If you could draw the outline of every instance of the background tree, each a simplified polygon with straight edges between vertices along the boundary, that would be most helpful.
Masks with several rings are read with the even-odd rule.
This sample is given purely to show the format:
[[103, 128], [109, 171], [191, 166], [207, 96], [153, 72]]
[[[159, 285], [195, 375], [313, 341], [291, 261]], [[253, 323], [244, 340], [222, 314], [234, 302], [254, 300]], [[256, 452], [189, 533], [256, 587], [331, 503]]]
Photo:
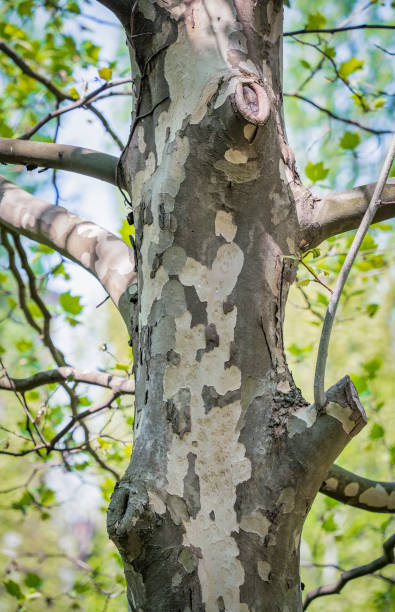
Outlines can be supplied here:
[[[80, 148], [26, 141], [33, 137], [41, 140], [64, 113], [83, 108], [95, 115], [116, 145], [123, 149], [121, 140], [96, 105], [110, 100], [113, 124], [115, 88], [129, 83], [118, 63], [99, 60], [99, 47], [74, 28], [69, 35], [64, 20], [71, 12], [83, 24], [101, 17], [84, 14], [75, 2], [62, 4], [23, 2], [4, 7], [1, 48], [8, 96], [4, 103], [3, 137], [17, 136], [23, 140], [1, 140], [1, 159], [6, 162], [75, 171], [116, 184], [132, 199], [137, 231], [131, 250], [121, 239], [59, 206], [48, 205], [4, 179], [1, 189], [2, 243], [9, 270], [2, 279], [8, 350], [1, 385], [14, 392], [24, 421], [5, 426], [3, 455], [31, 456], [33, 470], [12, 503], [13, 510], [27, 513], [33, 505], [45, 519], [55, 495], [42, 471], [59, 468], [52, 455], [58, 454], [66, 470], [92, 474], [92, 460], [118, 480], [117, 463], [123, 463], [122, 435], [131, 418], [119, 397], [134, 394], [134, 384], [128, 378], [72, 367], [53, 339], [52, 315], [62, 307], [68, 325], [78, 326], [82, 304], [68, 289], [59, 294], [59, 277], [69, 276], [63, 260], [56, 259], [51, 248], [92, 272], [118, 307], [134, 340], [137, 414], [145, 411], [132, 462], [116, 491], [109, 520], [110, 533], [124, 556], [131, 608], [168, 609], [188, 605], [193, 609], [245, 609], [269, 605], [299, 610], [298, 546], [303, 519], [324, 477], [323, 491], [344, 502], [385, 513], [394, 506], [391, 483], [373, 483], [335, 468], [326, 478], [328, 468], [351, 436], [362, 426], [360, 403], [347, 379], [327, 393], [331, 403], [315, 414], [295, 386], [284, 359], [282, 324], [286, 294], [298, 261], [305, 274], [297, 282], [299, 306], [318, 321], [328, 301], [328, 290], [351, 241], [333, 239], [319, 251], [314, 247], [328, 237], [357, 226], [367, 203], [367, 189], [315, 198], [301, 185], [282, 126], [280, 57], [281, 6], [218, 3], [209, 7], [202, 3], [136, 3], [130, 28], [130, 3], [110, 3], [124, 25], [132, 53], [134, 109], [128, 144], [119, 164], [117, 158]], [[299, 54], [292, 52], [290, 99], [314, 107], [319, 114], [350, 125], [339, 133], [334, 127], [325, 137], [325, 158], [334, 158], [334, 172], [346, 174], [349, 188], [365, 169], [358, 146], [372, 157], [372, 139], [388, 132], [387, 110], [391, 110], [390, 70], [379, 70], [372, 85], [355, 77], [364, 67], [348, 34], [353, 28], [351, 5], [333, 8], [334, 33], [320, 12], [296, 17], [306, 27], [286, 33], [293, 46], [300, 45], [304, 78], [294, 68]], [[355, 318], [352, 297], [368, 298], [364, 316], [375, 318], [387, 286], [376, 279], [384, 276], [391, 241], [381, 236], [389, 227], [382, 223], [363, 243], [363, 256], [346, 293], [341, 319]], [[102, 598], [106, 607], [118, 593], [90, 548], [91, 524], [79, 524], [80, 557], [68, 556], [75, 566], [92, 572], [94, 581], [75, 579], [69, 598], [87, 591], [85, 610]], [[18, 555], [5, 586], [9, 594], [33, 609], [44, 590], [40, 574], [25, 569]], [[321, 151], [323, 140], [313, 114], [304, 125], [304, 142], [317, 140], [305, 169], [307, 179], [318, 185], [330, 174]], [[388, 8], [370, 2], [375, 47], [367, 46], [371, 70], [391, 52], [386, 46]], [[357, 386], [378, 416], [383, 408], [373, 392], [382, 362], [368, 353]], [[85, 66], [98, 66], [102, 81], [78, 91], [73, 71], [77, 58]], [[392, 560], [393, 543], [390, 537], [378, 562], [341, 578], [336, 587], [364, 572], [375, 573]], [[328, 534], [338, 534], [337, 505], [326, 507], [321, 528]], [[314, 332], [308, 331], [309, 344], [291, 343], [290, 353], [299, 363], [313, 351]], [[386, 187], [376, 220], [393, 216], [393, 187]], [[81, 383], [110, 388], [112, 394], [104, 398], [81, 395]], [[89, 427], [87, 418], [118, 406], [114, 420]], [[41, 341], [42, 349], [25, 332], [19, 337], [20, 312]], [[40, 44], [33, 37], [45, 18], [41, 8], [47, 8], [50, 21]], [[384, 428], [378, 418], [369, 432], [370, 440], [384, 440]], [[327, 551], [312, 546], [314, 572]], [[56, 579], [49, 575], [47, 605], [53, 602]], [[32, 250], [21, 234], [46, 245]], [[48, 360], [48, 350], [55, 367], [44, 372], [40, 362]], [[129, 375], [129, 366], [115, 360], [111, 365]], [[134, 249], [139, 276], [138, 287], [132, 262]], [[349, 160], [334, 155], [339, 143]], [[383, 543], [390, 522], [380, 523]], [[58, 204], [59, 194], [55, 171], [52, 178]], [[349, 100], [338, 93], [341, 86], [348, 90]], [[291, 111], [290, 124], [301, 120]], [[300, 312], [292, 320], [301, 328]], [[102, 351], [111, 359], [107, 342]], [[339, 22], [346, 8], [347, 23]], [[324, 77], [324, 105], [320, 98]], [[41, 553], [43, 561], [55, 553]], [[384, 586], [391, 579], [380, 574]], [[88, 554], [95, 567], [85, 564]], [[316, 594], [306, 597], [305, 608]]]

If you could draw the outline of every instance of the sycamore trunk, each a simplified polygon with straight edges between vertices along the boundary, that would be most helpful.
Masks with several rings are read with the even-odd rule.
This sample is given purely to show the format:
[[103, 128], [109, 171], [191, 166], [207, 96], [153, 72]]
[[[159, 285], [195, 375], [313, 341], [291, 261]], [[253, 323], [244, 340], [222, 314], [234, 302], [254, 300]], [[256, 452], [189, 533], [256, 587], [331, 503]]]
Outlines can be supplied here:
[[282, 328], [288, 289], [295, 276], [295, 256], [301, 248], [296, 204], [311, 197], [301, 185], [283, 127], [281, 62], [282, 8], [281, 1], [223, 0], [142, 1], [135, 8], [128, 31], [135, 96], [131, 133], [119, 172], [130, 196], [134, 218], [138, 282], [127, 290], [136, 384], [136, 408], [134, 450], [129, 468], [115, 490], [109, 512], [109, 532], [121, 552], [125, 566], [130, 610], [158, 611], [301, 611], [301, 587], [299, 575], [299, 544], [304, 519], [328, 469], [350, 434], [339, 415], [334, 418], [308, 407], [294, 383], [285, 361]]

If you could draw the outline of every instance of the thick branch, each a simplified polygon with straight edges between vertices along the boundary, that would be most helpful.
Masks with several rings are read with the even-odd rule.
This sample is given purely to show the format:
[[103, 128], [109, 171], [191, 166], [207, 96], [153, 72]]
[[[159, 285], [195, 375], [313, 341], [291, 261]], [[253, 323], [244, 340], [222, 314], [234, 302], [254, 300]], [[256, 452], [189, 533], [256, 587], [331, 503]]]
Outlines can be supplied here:
[[23, 392], [45, 385], [67, 381], [89, 384], [108, 388], [117, 393], [121, 393], [134, 394], [134, 381], [123, 377], [109, 374], [105, 372], [80, 370], [75, 368], [67, 367], [61, 367], [56, 369], [39, 372], [29, 377], [21, 379], [13, 378], [6, 376], [0, 377], [0, 389]]
[[393, 563], [394, 559], [395, 533], [383, 543], [383, 555], [368, 564], [354, 568], [350, 570], [342, 572], [338, 580], [333, 584], [319, 587], [308, 593], [303, 604], [303, 610], [306, 610], [310, 603], [315, 599], [322, 596], [340, 593], [343, 587], [351, 580], [371, 574], [391, 563]]
[[36, 142], [17, 139], [0, 138], [0, 162], [25, 165], [30, 169], [37, 167], [52, 168], [74, 172], [102, 180], [112, 184], [116, 185], [116, 170], [118, 159], [113, 156], [93, 150], [75, 146], [52, 143]]
[[[301, 226], [302, 226], [303, 238], [310, 248], [319, 244], [327, 238], [358, 227], [372, 197], [376, 184], [374, 183], [338, 193], [330, 193], [321, 199], [316, 199], [312, 209], [310, 203], [299, 210]], [[395, 217], [395, 178], [388, 180], [384, 188], [380, 203], [373, 219], [374, 223]]]
[[126, 290], [136, 279], [136, 274], [134, 268], [133, 253], [123, 240], [97, 225], [69, 212], [65, 208], [47, 203], [33, 196], [4, 178], [0, 176], [0, 223], [9, 229], [22, 234], [38, 242], [48, 245], [89, 271], [97, 278], [117, 306], [120, 298]]
[[395, 482], [382, 482], [368, 479], [348, 471], [334, 464], [330, 469], [327, 476], [320, 489], [320, 492], [345, 504], [373, 512], [386, 513], [391, 513], [395, 512]]

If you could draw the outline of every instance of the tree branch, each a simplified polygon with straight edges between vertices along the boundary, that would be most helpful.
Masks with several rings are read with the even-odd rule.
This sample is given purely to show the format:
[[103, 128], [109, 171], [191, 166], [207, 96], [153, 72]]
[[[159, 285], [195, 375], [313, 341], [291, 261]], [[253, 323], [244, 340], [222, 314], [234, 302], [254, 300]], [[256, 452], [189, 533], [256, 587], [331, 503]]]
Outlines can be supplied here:
[[[341, 192], [332, 192], [321, 198], [314, 198], [313, 209], [310, 203], [303, 203], [298, 212], [305, 248], [313, 248], [330, 237], [358, 227], [372, 197], [376, 184], [374, 183]], [[374, 223], [395, 217], [395, 177], [387, 180], [376, 214], [373, 219]]]
[[378, 180], [368, 207], [362, 219], [352, 243], [339, 273], [325, 316], [320, 339], [315, 371], [314, 384], [314, 396], [315, 404], [318, 409], [322, 408], [325, 404], [326, 400], [325, 389], [325, 376], [327, 359], [331, 333], [339, 301], [350, 271], [363, 240], [375, 215], [377, 209], [381, 200], [383, 190], [389, 174], [395, 154], [395, 134], [394, 134], [384, 161], [381, 168]]
[[89, 271], [97, 278], [117, 306], [121, 297], [129, 286], [136, 281], [136, 274], [134, 269], [133, 252], [120, 238], [97, 225], [69, 212], [65, 208], [49, 204], [33, 196], [4, 178], [0, 176], [0, 224], [13, 231], [24, 235], [38, 242], [48, 245]]
[[119, 158], [93, 150], [75, 146], [4, 138], [0, 138], [0, 162], [25, 165], [30, 169], [37, 167], [52, 168], [74, 172], [102, 180], [112, 184], [116, 186], [116, 169]]
[[386, 513], [391, 513], [395, 512], [395, 482], [383, 482], [368, 479], [346, 470], [337, 465], [333, 465], [330, 469], [320, 489], [320, 492], [345, 504], [361, 509], [373, 512]]
[[337, 581], [331, 585], [321, 586], [308, 593], [303, 604], [303, 610], [306, 610], [310, 603], [315, 599], [322, 596], [340, 593], [340, 592], [346, 583], [359, 577], [368, 575], [386, 566], [394, 561], [395, 534], [394, 534], [384, 542], [383, 547], [384, 554], [380, 557], [369, 563], [343, 572]]
[[312, 106], [318, 110], [326, 114], [333, 119], [351, 125], [368, 132], [376, 135], [393, 133], [390, 130], [377, 130], [364, 125], [356, 121], [342, 117], [334, 113], [330, 110], [326, 108], [321, 106], [315, 102], [295, 92], [288, 93], [284, 92], [284, 96], [288, 97], [292, 97], [303, 101]]
[[76, 368], [68, 367], [58, 367], [60, 368], [39, 372], [29, 377], [21, 379], [4, 376], [0, 377], [0, 389], [21, 392], [25, 392], [44, 385], [68, 381], [79, 383], [84, 383], [111, 389], [117, 393], [134, 394], [134, 381], [124, 377], [109, 374], [105, 372], [80, 370]]
[[130, 29], [130, 19], [131, 13], [133, 9], [133, 5], [137, 4], [136, 0], [132, 0], [132, 2], [129, 0], [98, 0], [99, 3], [103, 5], [107, 8], [114, 13], [114, 14], [119, 20], [125, 28]]
[[362, 24], [358, 25], [334, 28], [314, 29], [304, 29], [288, 32], [284, 32], [283, 37], [305, 34], [319, 33], [318, 34], [324, 33], [328, 33], [332, 34], [342, 32], [353, 30], [366, 29], [388, 29], [393, 30], [395, 29], [395, 25], [369, 24]]

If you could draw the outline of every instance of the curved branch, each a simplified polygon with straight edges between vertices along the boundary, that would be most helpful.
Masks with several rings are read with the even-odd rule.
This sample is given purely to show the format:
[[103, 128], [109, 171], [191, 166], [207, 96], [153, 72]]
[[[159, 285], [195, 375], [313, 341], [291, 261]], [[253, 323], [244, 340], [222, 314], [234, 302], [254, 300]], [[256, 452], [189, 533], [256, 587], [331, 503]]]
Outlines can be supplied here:
[[343, 571], [337, 581], [331, 585], [321, 586], [308, 593], [303, 604], [303, 610], [306, 610], [310, 603], [315, 599], [322, 596], [340, 593], [343, 587], [351, 580], [371, 574], [391, 563], [393, 563], [394, 559], [395, 533], [383, 543], [383, 555], [367, 564], [362, 566], [357, 567], [347, 571]]
[[383, 164], [381, 168], [378, 180], [368, 207], [362, 219], [342, 266], [336, 281], [335, 287], [331, 296], [325, 316], [321, 334], [317, 356], [314, 381], [314, 397], [316, 406], [320, 408], [325, 405], [326, 398], [324, 385], [325, 381], [326, 366], [331, 335], [334, 320], [341, 295], [351, 269], [364, 238], [369, 229], [381, 200], [383, 190], [387, 180], [395, 155], [395, 134], [394, 134]]
[[4, 178], [0, 176], [0, 221], [5, 227], [51, 247], [92, 273], [99, 281], [117, 306], [121, 297], [130, 285], [136, 281], [136, 274], [134, 267], [133, 251], [126, 244], [123, 240], [97, 225], [71, 213], [61, 206], [55, 206], [38, 199]]
[[134, 381], [123, 377], [109, 374], [105, 372], [80, 370], [76, 368], [68, 367], [59, 367], [59, 368], [46, 371], [42, 371], [24, 379], [11, 378], [7, 375], [0, 378], [0, 389], [21, 392], [25, 392], [40, 386], [67, 381], [90, 384], [111, 389], [117, 393], [134, 394]]
[[112, 184], [116, 186], [116, 169], [119, 158], [93, 150], [75, 146], [23, 140], [18, 139], [0, 138], [0, 162], [4, 163], [21, 164], [27, 166], [29, 170], [38, 167], [52, 168], [74, 172], [102, 180]]
[[[302, 231], [303, 239], [305, 243], [305, 248], [310, 248], [316, 246], [329, 237], [354, 229], [358, 227], [372, 197], [376, 184], [374, 183], [341, 192], [332, 192], [320, 199], [315, 198], [313, 209], [310, 203], [303, 204], [298, 213]], [[395, 217], [395, 177], [388, 180], [384, 188], [380, 203], [373, 219], [374, 223]]]
[[320, 492], [345, 504], [373, 512], [386, 513], [391, 513], [395, 512], [395, 482], [383, 482], [368, 479], [346, 470], [337, 465], [333, 465], [330, 469], [327, 476], [320, 489]]

